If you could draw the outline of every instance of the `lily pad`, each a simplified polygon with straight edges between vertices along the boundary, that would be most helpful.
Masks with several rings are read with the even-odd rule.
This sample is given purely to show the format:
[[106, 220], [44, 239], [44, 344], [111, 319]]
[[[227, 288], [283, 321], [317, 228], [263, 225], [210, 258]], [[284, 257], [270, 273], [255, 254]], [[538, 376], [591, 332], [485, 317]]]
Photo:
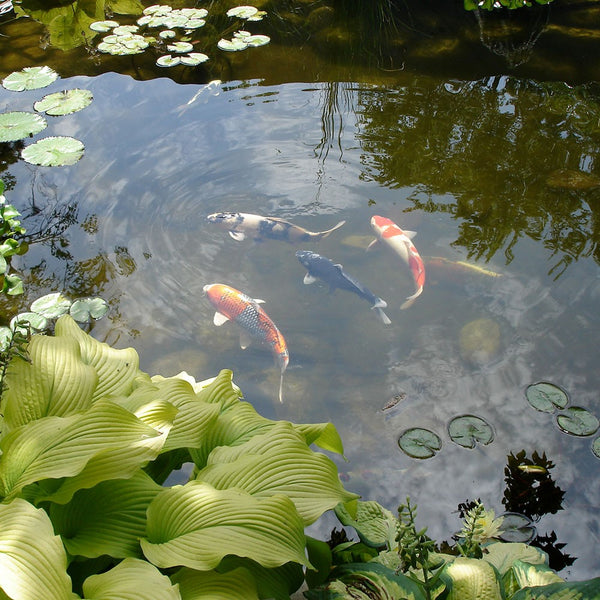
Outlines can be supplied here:
[[600, 458], [600, 437], [597, 437], [592, 444], [592, 448], [591, 446], [592, 451], [597, 458]]
[[494, 433], [492, 427], [482, 418], [472, 415], [465, 415], [456, 417], [450, 421], [448, 428], [448, 432], [451, 439], [457, 444], [467, 448], [474, 448], [478, 443], [486, 445], [492, 442], [494, 438]]
[[97, 320], [103, 317], [107, 312], [109, 307], [106, 301], [101, 298], [96, 297], [92, 298], [87, 298], [76, 300], [71, 306], [69, 310], [70, 315], [77, 321], [83, 323], [87, 323], [91, 319]]
[[188, 53], [193, 49], [193, 45], [188, 42], [176, 42], [167, 46], [167, 50], [170, 52], [179, 53]]
[[174, 57], [170, 55], [165, 55], [158, 58], [156, 62], [157, 66], [164, 67], [170, 67], [178, 65], [181, 61], [180, 57]]
[[11, 320], [10, 325], [13, 330], [19, 329], [25, 332], [26, 329], [30, 329], [33, 332], [37, 332], [45, 330], [48, 326], [48, 321], [46, 317], [36, 312], [25, 312], [17, 315]]
[[200, 53], [188, 53], [190, 54], [180, 57], [181, 64], [188, 66], [195, 66], [202, 63], [210, 59], [206, 54]]
[[74, 138], [65, 136], [57, 136], [45, 138], [23, 149], [21, 154], [23, 159], [27, 162], [42, 166], [62, 166], [71, 165], [78, 161], [83, 155], [84, 151], [84, 146], [82, 142]]
[[18, 111], [13, 111], [0, 114], [0, 142], [10, 142], [20, 140], [29, 137], [38, 133], [47, 127], [47, 121], [42, 117], [34, 113]]
[[251, 47], [257, 47], [265, 45], [270, 42], [270, 37], [266, 35], [252, 35], [249, 37], [245, 38], [245, 42]]
[[119, 25], [118, 27], [114, 28], [113, 33], [117, 35], [126, 35], [130, 34], [135, 33], [140, 29], [137, 25]]
[[102, 33], [105, 33], [119, 26], [118, 22], [110, 20], [104, 20], [92, 22], [89, 26], [91, 30]]
[[557, 424], [561, 430], [572, 435], [584, 437], [592, 435], [600, 428], [600, 422], [597, 417], [586, 409], [581, 407], [571, 407], [566, 410], [566, 414], [561, 414], [557, 416]]
[[130, 55], [142, 53], [149, 45], [148, 39], [141, 35], [130, 33], [126, 33], [121, 35], [112, 34], [104, 37], [103, 41], [97, 46], [99, 51], [113, 55]]
[[48, 86], [55, 81], [59, 77], [58, 73], [48, 66], [41, 66], [39, 67], [25, 67], [23, 70], [14, 72], [7, 76], [2, 82], [3, 87], [12, 91], [20, 91], [38, 89]]
[[503, 542], [522, 543], [529, 543], [536, 535], [536, 529], [533, 525], [531, 519], [519, 513], [508, 512], [501, 515], [503, 519], [499, 537]]
[[217, 47], [221, 50], [231, 52], [245, 50], [248, 46], [244, 39], [239, 37], [234, 37], [233, 39], [229, 40], [223, 38], [217, 43]]
[[171, 39], [175, 38], [177, 34], [174, 30], [167, 29], [162, 31], [158, 34], [161, 39]]
[[44, 112], [49, 115], [58, 116], [74, 113], [86, 108], [92, 102], [93, 98], [92, 91], [75, 88], [69, 90], [58, 92], [44, 96], [42, 99], [34, 103], [34, 109], [39, 112]]
[[51, 319], [57, 318], [68, 312], [72, 303], [69, 299], [59, 292], [48, 294], [38, 299], [31, 304], [31, 311]]
[[556, 408], [563, 409], [567, 406], [569, 399], [567, 394], [564, 390], [552, 383], [542, 381], [528, 386], [525, 393], [528, 401], [535, 409], [541, 412], [553, 413]]
[[427, 429], [415, 427], [407, 430], [401, 434], [398, 440], [399, 447], [409, 456], [413, 458], [424, 459], [432, 457], [441, 449], [442, 443], [438, 435]]
[[229, 17], [235, 17], [244, 19], [248, 19], [256, 15], [259, 11], [256, 7], [250, 6], [244, 5], [246, 6], [240, 6], [229, 9], [226, 14]]

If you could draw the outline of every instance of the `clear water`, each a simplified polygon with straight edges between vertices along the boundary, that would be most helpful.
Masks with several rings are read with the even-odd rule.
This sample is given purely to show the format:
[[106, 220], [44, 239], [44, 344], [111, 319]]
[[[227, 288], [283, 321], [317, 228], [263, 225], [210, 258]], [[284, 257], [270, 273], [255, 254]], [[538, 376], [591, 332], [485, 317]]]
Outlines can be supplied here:
[[[526, 402], [525, 389], [531, 383], [550, 380], [568, 392], [571, 405], [584, 407], [600, 418], [598, 357], [600, 282], [598, 267], [600, 107], [595, 85], [521, 76], [512, 69], [471, 78], [412, 67], [390, 73], [364, 67], [356, 79], [322, 76], [292, 69], [285, 77], [261, 77], [268, 64], [239, 64], [220, 86], [211, 86], [190, 103], [207, 81], [179, 83], [165, 77], [142, 81], [114, 72], [63, 78], [42, 93], [81, 86], [94, 92], [94, 104], [80, 113], [53, 119], [44, 135], [74, 135], [86, 144], [85, 158], [70, 168], [36, 168], [18, 159], [18, 148], [2, 146], [7, 197], [24, 215], [28, 231], [55, 229], [56, 237], [32, 247], [17, 265], [27, 274], [30, 298], [61, 288], [74, 295], [98, 294], [112, 302], [111, 316], [96, 325], [93, 335], [120, 347], [133, 345], [140, 354], [142, 370], [167, 376], [185, 370], [200, 380], [229, 367], [247, 399], [266, 417], [304, 422], [333, 421], [343, 438], [347, 461], [334, 456], [348, 488], [393, 509], [409, 495], [419, 508], [419, 521], [435, 539], [446, 540], [459, 528], [458, 503], [478, 498], [498, 513], [503, 512], [504, 470], [509, 452], [545, 453], [556, 465], [550, 474], [565, 494], [561, 510], [535, 523], [541, 535], [554, 531], [565, 552], [578, 559], [561, 573], [572, 580], [598, 576], [600, 461], [590, 450], [595, 436], [579, 438], [560, 432], [554, 415], [537, 412]], [[235, 324], [214, 327], [203, 285], [224, 282], [260, 299], [288, 342], [291, 362], [284, 376], [284, 404], [277, 402], [279, 374], [268, 351], [255, 346], [241, 351]], [[280, 217], [317, 232], [345, 219], [346, 225], [325, 239], [296, 246], [278, 241], [238, 242], [206, 222], [205, 215], [217, 211], [239, 211]], [[310, 249], [330, 258], [387, 301], [392, 325], [385, 327], [365, 302], [352, 294], [303, 284], [304, 270], [295, 257], [296, 249]], [[373, 236], [368, 221], [378, 213], [419, 234], [413, 239], [428, 268], [425, 291], [409, 310], [399, 308], [414, 286], [407, 266], [385, 248], [364, 251]], [[449, 420], [464, 413], [482, 417], [495, 429], [493, 443], [470, 450], [452, 443], [447, 431]], [[411, 459], [398, 448], [398, 436], [409, 427], [426, 427], [441, 436], [443, 449], [428, 461]], [[0, 110], [29, 110], [40, 91], [17, 94], [0, 89]], [[477, 351], [465, 349], [460, 330], [481, 318], [485, 327]], [[281, 55], [276, 45], [259, 51], [281, 69]], [[489, 272], [465, 271], [451, 261], [467, 261]], [[326, 518], [314, 528], [326, 536], [333, 523]]]

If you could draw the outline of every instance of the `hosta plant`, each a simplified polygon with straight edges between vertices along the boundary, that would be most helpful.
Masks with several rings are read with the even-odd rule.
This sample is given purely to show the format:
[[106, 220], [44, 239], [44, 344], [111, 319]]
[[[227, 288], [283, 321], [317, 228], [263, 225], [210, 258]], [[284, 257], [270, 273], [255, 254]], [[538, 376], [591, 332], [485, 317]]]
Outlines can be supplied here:
[[[311, 448], [313, 444], [331, 452], [342, 453], [342, 442], [331, 423], [301, 425], [265, 419], [244, 401], [228, 369], [200, 384], [184, 373], [174, 377], [150, 376], [139, 369], [138, 354], [132, 349], [115, 349], [86, 334], [68, 314], [57, 319], [53, 336], [33, 334], [26, 348], [28, 361], [15, 356], [7, 368], [1, 402], [0, 467], [0, 596], [15, 600], [116, 598], [200, 600], [206, 598], [286, 598], [303, 583], [303, 568], [312, 568], [305, 528], [334, 506], [354, 503], [357, 496], [343, 489], [335, 465], [326, 455]], [[169, 476], [188, 462], [189, 481], [174, 484]]]

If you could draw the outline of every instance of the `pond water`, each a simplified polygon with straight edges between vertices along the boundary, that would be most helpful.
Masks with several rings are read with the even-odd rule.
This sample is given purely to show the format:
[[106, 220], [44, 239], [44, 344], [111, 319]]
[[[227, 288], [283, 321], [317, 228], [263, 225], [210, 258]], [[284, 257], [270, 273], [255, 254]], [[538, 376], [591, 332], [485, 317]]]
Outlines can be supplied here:
[[[52, 119], [43, 135], [71, 135], [85, 142], [85, 156], [72, 167], [38, 168], [19, 159], [19, 144], [0, 144], [1, 176], [8, 185], [7, 199], [23, 212], [26, 229], [39, 241], [15, 264], [26, 277], [27, 295], [2, 310], [16, 311], [41, 294], [60, 289], [74, 296], [99, 295], [111, 302], [111, 314], [95, 326], [93, 336], [120, 347], [135, 346], [144, 371], [170, 376], [184, 369], [201, 381], [228, 367], [247, 398], [263, 416], [300, 422], [333, 421], [343, 438], [347, 461], [335, 458], [347, 488], [394, 510], [408, 496], [418, 504], [419, 521], [436, 540], [448, 540], [460, 526], [457, 504], [479, 498], [497, 513], [517, 509], [539, 497], [535, 527], [570, 580], [598, 576], [600, 461], [591, 450], [598, 435], [574, 436], [559, 429], [556, 413], [536, 411], [526, 400], [526, 386], [545, 380], [565, 390], [572, 405], [600, 418], [599, 320], [600, 114], [599, 61], [586, 61], [600, 46], [586, 24], [584, 12], [569, 12], [557, 2], [557, 10], [531, 13], [529, 37], [509, 56], [485, 40], [480, 20], [454, 5], [434, 20], [436, 2], [404, 15], [403, 44], [385, 46], [387, 62], [357, 59], [357, 53], [274, 35], [271, 45], [249, 50], [216, 67], [168, 75], [145, 57], [87, 58], [86, 50], [39, 49], [43, 26], [19, 20], [0, 27], [16, 45], [27, 39], [28, 51], [12, 55], [4, 38], [2, 76], [25, 65], [50, 64], [64, 76], [46, 89], [17, 93], [0, 89], [0, 110], [27, 110], [45, 93], [79, 87], [92, 91], [95, 100], [85, 111]], [[226, 283], [266, 302], [263, 306], [286, 338], [291, 359], [283, 380], [284, 403], [278, 403], [279, 372], [268, 351], [254, 346], [242, 351], [234, 323], [217, 328], [202, 287], [213, 282]], [[346, 222], [325, 239], [294, 245], [275, 240], [237, 241], [205, 220], [216, 211], [235, 211], [280, 217], [315, 232]], [[387, 248], [365, 249], [374, 237], [369, 220], [379, 214], [418, 234], [413, 240], [425, 263], [427, 277], [423, 293], [408, 310], [399, 308], [415, 287], [408, 267]], [[391, 325], [385, 325], [360, 297], [319, 283], [303, 285], [305, 271], [294, 254], [302, 248], [328, 257], [386, 301]], [[476, 415], [492, 426], [494, 440], [469, 450], [451, 440], [447, 425], [461, 415]], [[442, 448], [430, 459], [411, 459], [397, 444], [402, 433], [416, 426], [438, 434]], [[556, 465], [543, 475], [507, 467], [508, 455], [544, 455]], [[324, 518], [314, 529], [326, 537], [335, 521]]]

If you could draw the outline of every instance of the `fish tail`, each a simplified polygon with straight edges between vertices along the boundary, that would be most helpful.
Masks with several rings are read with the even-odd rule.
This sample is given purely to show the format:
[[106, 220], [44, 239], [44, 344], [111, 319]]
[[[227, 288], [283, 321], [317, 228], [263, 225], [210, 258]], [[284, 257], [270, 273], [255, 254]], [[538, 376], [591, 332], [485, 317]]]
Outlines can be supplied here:
[[278, 396], [280, 403], [283, 403], [282, 391], [283, 387], [283, 371], [281, 372], [280, 381], [279, 392]]
[[391, 321], [384, 311], [380, 308], [376, 306], [372, 307], [377, 313], [382, 322], [386, 325], [392, 324], [391, 323]]
[[420, 286], [413, 295], [407, 297], [406, 301], [401, 305], [400, 309], [405, 309], [411, 306], [414, 302], [417, 297], [421, 294], [423, 290], [423, 286]]
[[373, 309], [378, 308], [385, 308], [388, 306], [386, 301], [385, 301], [382, 299], [377, 297], [375, 301], [375, 302], [371, 308]]
[[336, 230], [343, 226], [346, 222], [345, 220], [342, 220], [333, 227], [332, 228], [319, 233], [319, 238], [322, 239], [326, 237]]

